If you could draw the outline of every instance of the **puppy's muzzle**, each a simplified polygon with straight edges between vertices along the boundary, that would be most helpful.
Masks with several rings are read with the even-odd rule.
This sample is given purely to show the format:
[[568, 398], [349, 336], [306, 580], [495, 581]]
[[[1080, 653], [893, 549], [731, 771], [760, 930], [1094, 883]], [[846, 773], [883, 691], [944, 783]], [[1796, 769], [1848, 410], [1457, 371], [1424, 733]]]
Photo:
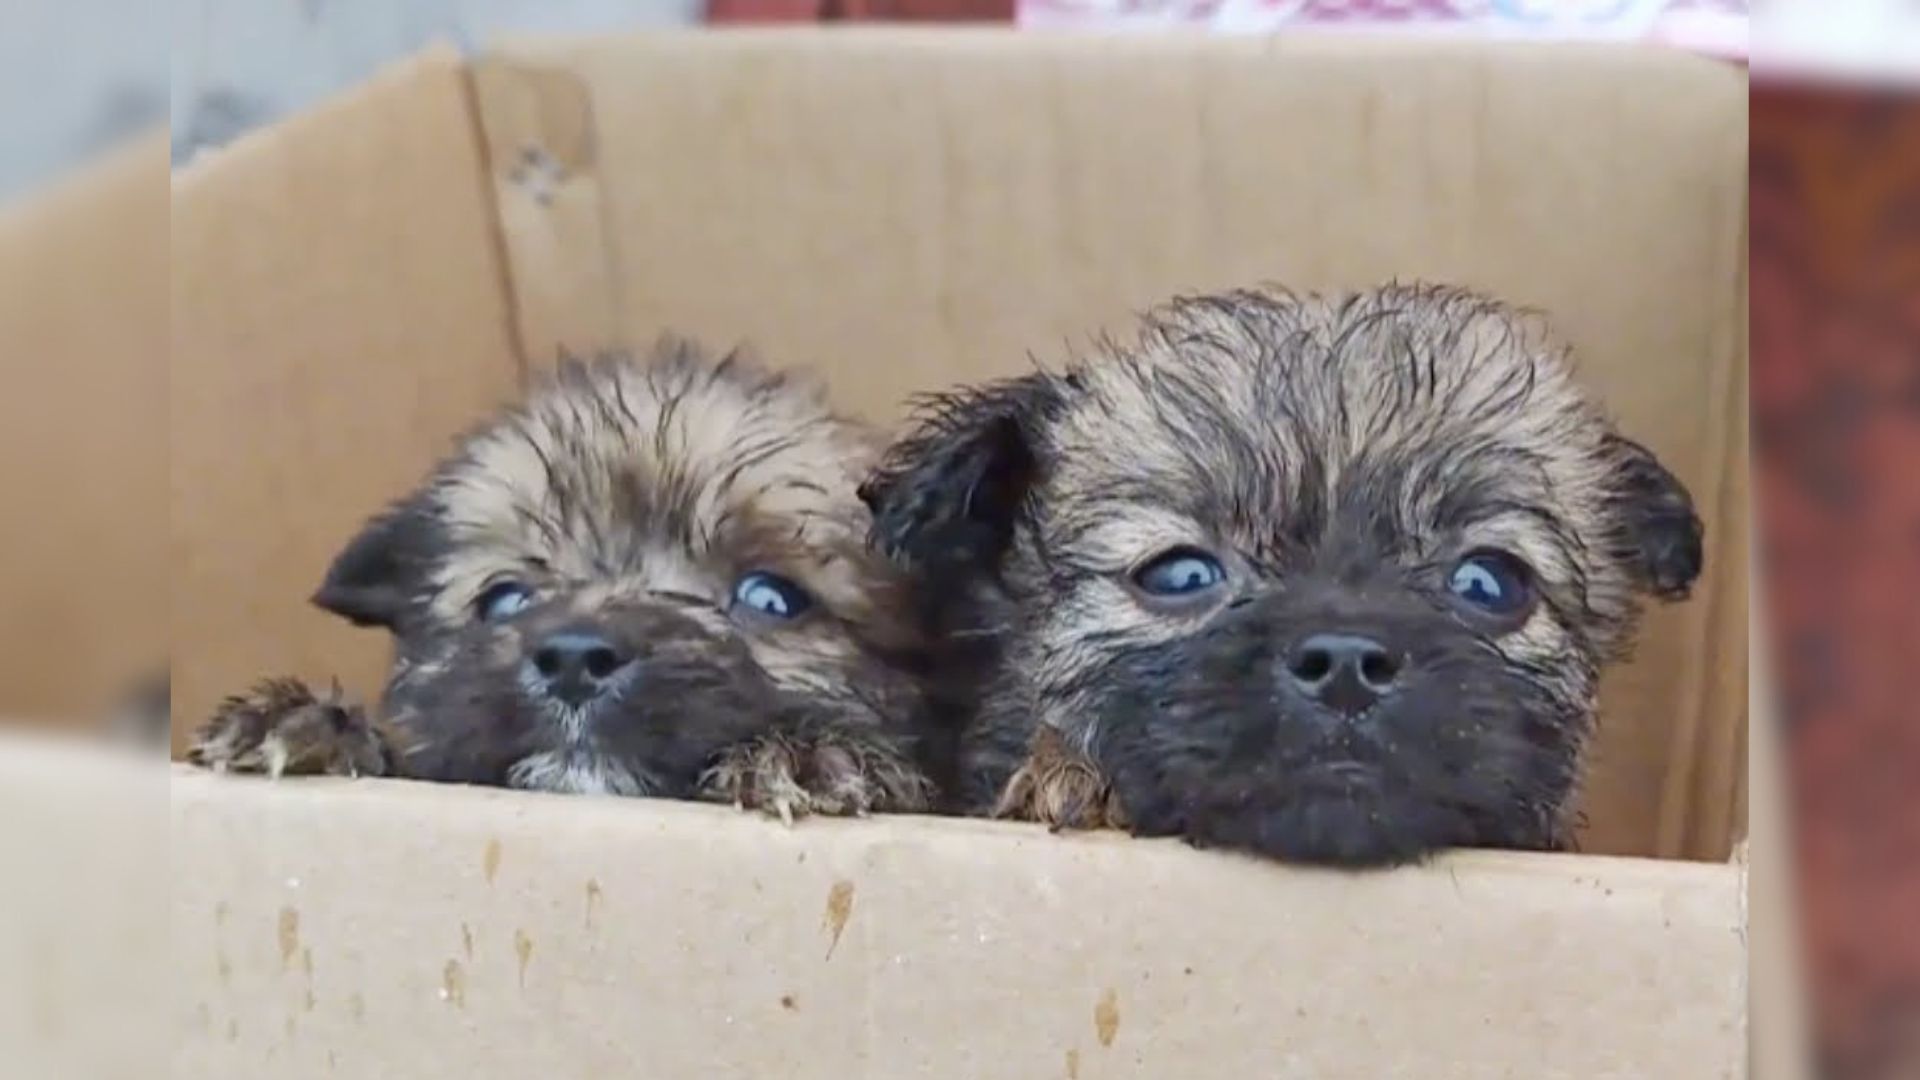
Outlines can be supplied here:
[[575, 626], [547, 635], [536, 644], [527, 662], [530, 668], [528, 683], [547, 698], [573, 708], [589, 705], [633, 677], [636, 658], [608, 636], [589, 626]]

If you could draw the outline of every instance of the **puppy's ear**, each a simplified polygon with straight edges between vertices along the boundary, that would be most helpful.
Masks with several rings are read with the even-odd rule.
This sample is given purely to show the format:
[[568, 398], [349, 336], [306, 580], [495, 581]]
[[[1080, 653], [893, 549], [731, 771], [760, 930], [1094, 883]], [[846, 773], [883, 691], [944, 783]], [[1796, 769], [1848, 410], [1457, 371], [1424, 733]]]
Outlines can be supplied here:
[[426, 583], [430, 565], [439, 546], [440, 523], [422, 499], [417, 496], [396, 504], [368, 522], [335, 558], [311, 602], [358, 625], [391, 628], [413, 606]]
[[1687, 488], [1642, 445], [1618, 435], [1609, 435], [1605, 448], [1611, 479], [1616, 555], [1633, 573], [1641, 589], [1665, 601], [1685, 600], [1703, 570], [1703, 526]]
[[1040, 470], [1039, 438], [1044, 424], [1063, 402], [1063, 379], [1037, 374], [927, 399], [858, 494], [873, 513], [873, 540], [885, 553], [925, 569], [975, 569], [995, 565], [1007, 547], [1021, 505]]

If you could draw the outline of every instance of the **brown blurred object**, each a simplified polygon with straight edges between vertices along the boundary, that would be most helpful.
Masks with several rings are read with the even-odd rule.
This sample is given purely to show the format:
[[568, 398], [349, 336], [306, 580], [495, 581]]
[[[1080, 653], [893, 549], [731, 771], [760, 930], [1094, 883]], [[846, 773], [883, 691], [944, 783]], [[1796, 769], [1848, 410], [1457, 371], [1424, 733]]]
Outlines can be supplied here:
[[1014, 15], [1014, 0], [708, 0], [707, 22], [718, 24], [762, 23], [893, 21], [904, 22], [1011, 22]]
[[1756, 88], [1752, 113], [1752, 404], [1760, 521], [1778, 670], [1814, 1036], [1826, 1076], [1847, 1080], [1920, 1077], [1920, 704], [1920, 430], [1920, 99], [1867, 90]]

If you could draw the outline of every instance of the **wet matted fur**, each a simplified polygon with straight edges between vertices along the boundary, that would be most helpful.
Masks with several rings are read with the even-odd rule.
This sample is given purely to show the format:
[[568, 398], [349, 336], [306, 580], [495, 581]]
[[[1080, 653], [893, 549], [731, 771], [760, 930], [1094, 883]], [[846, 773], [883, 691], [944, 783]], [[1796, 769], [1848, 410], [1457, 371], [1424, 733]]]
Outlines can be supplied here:
[[922, 644], [907, 613], [903, 573], [866, 543], [871, 519], [855, 488], [880, 455], [881, 437], [831, 412], [817, 388], [736, 357], [713, 363], [688, 344], [668, 342], [642, 360], [615, 355], [565, 363], [523, 402], [474, 432], [418, 489], [370, 521], [337, 558], [313, 601], [356, 624], [390, 629], [396, 656], [377, 715], [289, 680], [269, 680], [225, 703], [195, 740], [193, 760], [228, 769], [376, 774], [558, 791], [715, 798], [790, 813], [920, 809], [929, 799], [916, 743], [922, 700], [913, 666]]
[[1642, 447], [1622, 436], [1572, 379], [1567, 355], [1535, 318], [1481, 295], [1444, 287], [1395, 285], [1342, 298], [1245, 291], [1175, 300], [1146, 315], [1133, 342], [1107, 341], [1063, 367], [930, 400], [862, 492], [874, 509], [877, 544], [936, 582], [957, 677], [983, 687], [960, 746], [960, 809], [1076, 824], [1107, 822], [1285, 858], [1358, 865], [1398, 863], [1450, 845], [1558, 847], [1594, 715], [1597, 674], [1628, 645], [1642, 597], [1683, 598], [1702, 569], [1701, 525], [1684, 487]]

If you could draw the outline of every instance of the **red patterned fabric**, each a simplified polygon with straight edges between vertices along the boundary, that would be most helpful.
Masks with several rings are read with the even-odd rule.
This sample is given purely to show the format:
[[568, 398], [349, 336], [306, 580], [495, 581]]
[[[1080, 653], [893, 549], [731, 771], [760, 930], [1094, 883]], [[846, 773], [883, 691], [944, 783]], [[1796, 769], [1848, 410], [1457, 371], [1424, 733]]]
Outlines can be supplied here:
[[708, 0], [707, 21], [713, 24], [864, 21], [933, 22], [1010, 22], [1014, 13], [1014, 0]]
[[1191, 25], [1228, 33], [1276, 33], [1298, 28], [1443, 33], [1471, 36], [1617, 40], [1653, 40], [1736, 59], [1746, 58], [1749, 0], [1018, 0], [1017, 21], [1035, 28], [1149, 29]]

